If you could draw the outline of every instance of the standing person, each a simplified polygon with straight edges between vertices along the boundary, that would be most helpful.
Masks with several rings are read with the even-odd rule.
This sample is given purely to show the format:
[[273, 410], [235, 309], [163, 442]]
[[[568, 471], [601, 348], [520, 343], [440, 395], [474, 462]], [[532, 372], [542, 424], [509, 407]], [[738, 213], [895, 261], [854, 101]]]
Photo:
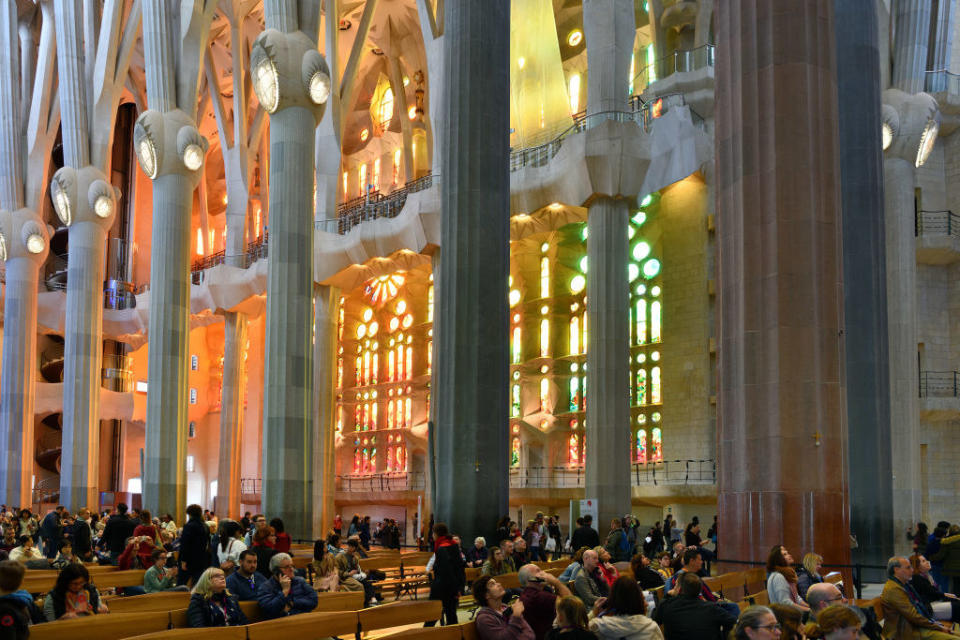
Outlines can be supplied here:
[[510, 538], [510, 516], [505, 515], [498, 521], [496, 529], [496, 539], [494, 543], [495, 545], [499, 545], [504, 540]]
[[606, 539], [604, 546], [614, 562], [628, 561], [630, 557], [629, 552], [629, 545], [625, 531], [621, 528], [621, 520], [618, 518], [612, 518], [610, 526], [610, 531]]
[[333, 530], [338, 536], [342, 536], [342, 531], [343, 523], [342, 518], [340, 514], [336, 514], [334, 518]]
[[237, 598], [228, 591], [225, 576], [221, 569], [214, 567], [210, 567], [203, 572], [192, 592], [187, 613], [189, 626], [194, 628], [236, 626], [249, 624], [249, 621], [239, 606]]
[[180, 539], [178, 585], [190, 584], [195, 585], [200, 578], [205, 569], [209, 567], [209, 552], [210, 536], [208, 527], [202, 518], [203, 514], [202, 506], [192, 504], [186, 508], [187, 520], [184, 525]]
[[650, 535], [652, 544], [653, 554], [658, 554], [665, 549], [664, 534], [661, 523], [658, 521], [655, 525]]
[[248, 548], [243, 541], [243, 535], [241, 525], [234, 521], [225, 519], [221, 522], [220, 527], [221, 531], [219, 541], [216, 547], [217, 563], [224, 571], [230, 571], [239, 565], [239, 555]]
[[[459, 546], [450, 535], [447, 525], [442, 522], [435, 524], [433, 531], [435, 542], [433, 571], [435, 575], [430, 587], [430, 600], [441, 600], [443, 607], [442, 611], [441, 622], [444, 626], [457, 624], [457, 612], [459, 597], [465, 589], [465, 563]], [[435, 621], [428, 621], [425, 626], [433, 626]]]
[[949, 527], [947, 536], [940, 541], [940, 549], [931, 559], [936, 560], [942, 563], [941, 573], [943, 577], [952, 579], [952, 592], [956, 593], [960, 592], [960, 525], [955, 524]]
[[563, 544], [562, 535], [560, 527], [560, 516], [555, 514], [549, 520], [547, 527], [549, 540], [553, 541], [553, 550], [550, 549], [551, 545], [549, 541], [545, 548], [551, 552], [551, 560], [554, 561], [560, 559], [563, 548]]
[[942, 573], [943, 563], [935, 557], [940, 550], [942, 540], [947, 534], [950, 526], [948, 522], [939, 521], [933, 532], [929, 535], [923, 555], [929, 559], [931, 563], [931, 569], [930, 573], [942, 591], [950, 591], [949, 578]]
[[714, 545], [713, 554], [714, 558], [719, 557], [718, 546], [718, 516], [714, 515], [713, 519], [713, 523], [709, 530], [708, 529], [707, 537]]
[[251, 512], [246, 511], [244, 515], [241, 519], [239, 524], [240, 524], [241, 529], [244, 533], [250, 528], [251, 524]]
[[75, 553], [82, 561], [89, 561], [93, 560], [93, 536], [91, 527], [89, 522], [90, 516], [90, 512], [88, 508], [83, 508], [78, 512], [77, 516], [71, 524], [68, 532], [72, 539]]
[[371, 528], [370, 516], [368, 515], [363, 518], [360, 526], [359, 537], [361, 545], [365, 550], [369, 550], [371, 539]]
[[519, 600], [509, 607], [503, 605], [503, 598], [506, 591], [493, 577], [484, 575], [477, 579], [473, 584], [471, 590], [476, 602], [480, 607], [476, 615], [476, 631], [480, 640], [535, 640], [534, 632], [523, 616], [524, 609], [523, 602]]
[[108, 550], [111, 565], [117, 565], [119, 557], [126, 547], [126, 542], [132, 535], [137, 523], [127, 517], [128, 506], [121, 502], [116, 507], [116, 512], [108, 518], [100, 538], [99, 546]]
[[541, 543], [542, 537], [536, 520], [529, 520], [525, 529], [523, 536], [526, 546], [529, 551], [529, 560], [532, 562], [545, 559], [545, 555], [541, 553]]
[[354, 535], [359, 534], [360, 520], [359, 514], [354, 514], [352, 518], [349, 526], [347, 535], [348, 539]]
[[48, 513], [41, 522], [39, 529], [39, 535], [42, 543], [44, 555], [49, 559], [54, 559], [59, 551], [59, 543], [63, 536], [63, 526], [61, 520], [66, 511], [65, 507], [57, 505], [56, 509]]

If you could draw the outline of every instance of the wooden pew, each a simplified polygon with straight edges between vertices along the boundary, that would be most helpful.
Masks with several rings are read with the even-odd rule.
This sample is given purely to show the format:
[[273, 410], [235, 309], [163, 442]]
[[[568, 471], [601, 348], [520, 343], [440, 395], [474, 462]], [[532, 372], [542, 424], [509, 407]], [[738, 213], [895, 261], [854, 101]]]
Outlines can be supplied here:
[[240, 601], [239, 606], [251, 623], [259, 622], [265, 618], [256, 600], [252, 601]]
[[338, 592], [324, 592], [318, 593], [318, 604], [314, 612], [351, 611], [355, 611], [363, 608], [364, 595], [363, 591], [350, 592], [344, 591]]
[[169, 639], [180, 640], [247, 640], [247, 627], [240, 626], [234, 627], [190, 628], [179, 628], [129, 637], [128, 640], [165, 640]]
[[180, 608], [168, 611], [170, 620], [169, 623], [172, 628], [189, 628], [188, 612], [188, 608]]
[[520, 587], [518, 576], [518, 573], [509, 573], [507, 574], [503, 574], [495, 578], [498, 583], [506, 589], [510, 589], [512, 588], [519, 589]]
[[[360, 626], [360, 631], [364, 632], [436, 620], [440, 619], [443, 604], [437, 600], [418, 600], [397, 602], [358, 611], [358, 615]], [[251, 635], [250, 640], [254, 640]]]
[[747, 596], [747, 599], [751, 601], [755, 605], [769, 605], [769, 597], [768, 593], [765, 589], [758, 592]]
[[471, 621], [455, 625], [460, 628], [463, 640], [479, 640], [478, 634], [477, 634], [475, 621]]
[[184, 608], [188, 606], [191, 594], [187, 592], [161, 592], [137, 596], [104, 598], [104, 601], [110, 609], [111, 613], [158, 611], [167, 611]]
[[730, 601], [737, 602], [744, 599], [746, 595], [745, 584], [745, 577], [743, 572], [737, 572], [720, 575], [720, 589], [724, 598]]
[[358, 626], [357, 612], [321, 612], [315, 613], [301, 614], [252, 624], [246, 627], [248, 640], [275, 640], [279, 637], [295, 638], [299, 640], [315, 640], [337, 636], [346, 636], [357, 632]]
[[462, 640], [462, 632], [458, 625], [450, 625], [448, 626], [438, 626], [425, 628], [423, 627], [411, 629], [378, 637], [378, 640], [383, 639], [396, 639], [411, 640], [423, 638], [425, 640]]
[[39, 624], [30, 627], [30, 640], [63, 640], [67, 638], [87, 638], [99, 640], [119, 640], [129, 637], [132, 633], [164, 631], [168, 629], [170, 617], [168, 612], [155, 612], [105, 614]]

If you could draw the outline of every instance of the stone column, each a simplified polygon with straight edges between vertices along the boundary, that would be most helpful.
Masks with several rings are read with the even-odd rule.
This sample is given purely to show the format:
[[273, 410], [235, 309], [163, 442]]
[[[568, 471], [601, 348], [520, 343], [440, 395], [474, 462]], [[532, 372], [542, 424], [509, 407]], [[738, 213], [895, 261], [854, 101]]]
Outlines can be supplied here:
[[312, 475], [314, 504], [312, 533], [313, 537], [322, 536], [331, 525], [335, 514], [336, 443], [335, 438], [337, 386], [338, 317], [340, 305], [340, 290], [330, 286], [317, 286], [314, 293], [315, 317], [314, 340], [314, 390], [316, 425], [314, 432]]
[[630, 465], [630, 446], [629, 287], [627, 266], [629, 259], [627, 230], [629, 213], [627, 201], [601, 196], [590, 205], [587, 221], [587, 252], [589, 265], [587, 296], [588, 337], [586, 370], [589, 377], [589, 392], [586, 403], [586, 460], [585, 497], [596, 499], [598, 503], [598, 521], [594, 526], [604, 533], [612, 519], [629, 512], [631, 500]]
[[893, 513], [891, 469], [891, 434], [887, 330], [887, 303], [884, 224], [877, 212], [883, 209], [883, 159], [880, 140], [881, 120], [880, 58], [875, 7], [872, 3], [852, 3], [834, 0], [836, 45], [841, 182], [846, 370], [855, 373], [847, 381], [846, 396], [849, 439], [857, 444], [849, 448], [851, 527], [860, 542], [854, 558], [866, 564], [883, 565], [894, 551]]
[[896, 4], [896, 36], [894, 45], [893, 86], [908, 93], [916, 93], [924, 90], [925, 74], [927, 63], [931, 17], [931, 0], [902, 0]]
[[[277, 72], [271, 88], [267, 77], [254, 82], [254, 89], [270, 116], [270, 157], [269, 244], [266, 313], [266, 345], [263, 425], [262, 504], [263, 511], [281, 518], [293, 538], [305, 538], [312, 534], [313, 482], [311, 467], [313, 460], [313, 349], [311, 345], [313, 317], [313, 203], [315, 131], [329, 95], [330, 80], [325, 61], [316, 48], [316, 29], [309, 26], [319, 16], [299, 15], [288, 3], [274, 2], [265, 6], [266, 30], [256, 39], [250, 54], [254, 78], [261, 77], [261, 70], [272, 66]], [[324, 92], [311, 91], [314, 80], [327, 86]]]
[[208, 144], [196, 127], [200, 62], [215, 5], [202, 3], [181, 7], [182, 12], [192, 11], [178, 22], [173, 4], [152, 0], [143, 4], [143, 41], [149, 110], [141, 113], [134, 130], [134, 145], [142, 171], [153, 181], [151, 250], [147, 416], [144, 453], [143, 506], [154, 512], [182, 515], [186, 509], [187, 387], [190, 299], [190, 258], [193, 193], [199, 183]]
[[[721, 515], [719, 546], [729, 558], [763, 561], [772, 545], [783, 544], [796, 555], [813, 548], [836, 564], [849, 562], [849, 503], [847, 491], [847, 433], [844, 397], [843, 303], [833, 15], [831, 0], [783, 0], [774, 4], [759, 0], [717, 3], [717, 114], [716, 145], [719, 272], [719, 382], [718, 511]], [[797, 123], [806, 123], [806, 129], [798, 135]]]
[[885, 157], [883, 170], [885, 192], [884, 211], [886, 234], [886, 277], [889, 347], [890, 422], [897, 427], [891, 430], [891, 449], [896, 453], [897, 465], [891, 472], [893, 499], [892, 527], [897, 537], [897, 547], [904, 552], [910, 550], [898, 536], [922, 518], [921, 473], [919, 443], [919, 386], [917, 356], [918, 349], [917, 304], [917, 280], [914, 207], [915, 203], [913, 161], [891, 155]]
[[436, 404], [436, 520], [449, 523], [451, 530], [465, 536], [494, 534], [497, 519], [508, 512], [508, 349], [509, 195], [508, 146], [509, 114], [509, 2], [505, 0], [463, 0], [446, 6], [442, 56], [446, 70], [442, 117], [436, 124], [442, 129], [440, 150], [442, 219], [439, 268], [441, 289], [435, 290], [437, 359], [433, 400]]
[[[18, 234], [2, 233], [4, 248], [0, 254], [6, 261], [5, 272], [4, 322], [0, 400], [3, 410], [0, 414], [0, 448], [3, 471], [0, 475], [0, 495], [7, 504], [32, 504], [32, 478], [34, 463], [34, 400], [37, 362], [36, 353], [36, 330], [39, 271], [47, 252], [46, 234], [42, 253], [30, 255]], [[0, 229], [16, 233], [19, 229], [0, 220]], [[11, 218], [9, 212], [0, 212], [0, 218]]]
[[[630, 455], [629, 286], [627, 268], [629, 253], [627, 233], [629, 204], [616, 193], [597, 194], [589, 206], [587, 249], [589, 265], [587, 305], [588, 322], [587, 369], [590, 385], [586, 405], [585, 437], [587, 442], [585, 496], [598, 500], [598, 521], [594, 524], [603, 536], [612, 518], [628, 513], [631, 505]], [[588, 60], [587, 112], [626, 111], [630, 82], [629, 69], [635, 36], [634, 3], [630, 0], [586, 0], [582, 8]], [[596, 176], [606, 184], [622, 186], [620, 179], [602, 180], [610, 176]]]
[[587, 87], [587, 113], [606, 111], [626, 111], [629, 85], [630, 61], [636, 34], [635, 27], [634, 2], [630, 0], [583, 0], [583, 20], [587, 51], [588, 68]]

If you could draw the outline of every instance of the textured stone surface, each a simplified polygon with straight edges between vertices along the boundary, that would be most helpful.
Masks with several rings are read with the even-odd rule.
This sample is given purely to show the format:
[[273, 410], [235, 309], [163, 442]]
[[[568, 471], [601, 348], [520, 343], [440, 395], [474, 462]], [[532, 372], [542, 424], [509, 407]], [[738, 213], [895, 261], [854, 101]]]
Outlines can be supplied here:
[[[891, 462], [889, 375], [884, 219], [876, 214], [883, 208], [883, 162], [880, 137], [876, 134], [881, 128], [880, 62], [875, 7], [872, 3], [852, 3], [834, 0], [836, 45], [842, 212], [845, 339], [846, 393], [849, 439], [857, 445], [849, 447], [851, 528], [860, 542], [855, 557], [866, 564], [882, 565], [894, 552], [892, 480], [887, 470]], [[884, 576], [874, 571], [873, 580], [879, 580]]]
[[892, 85], [908, 93], [916, 93], [923, 90], [928, 53], [931, 13], [931, 0], [900, 0], [896, 5], [896, 36], [894, 44], [894, 57]]
[[263, 441], [263, 511], [283, 520], [287, 531], [295, 538], [305, 538], [311, 532], [313, 499], [311, 466], [313, 461], [313, 348], [311, 343], [313, 294], [312, 264], [313, 248], [312, 193], [314, 167], [313, 156], [315, 117], [307, 108], [292, 106], [270, 115], [270, 202], [268, 274], [266, 312], [266, 356], [264, 378]]
[[583, 21], [587, 52], [588, 67], [591, 71], [587, 78], [587, 112], [594, 113], [605, 111], [626, 111], [628, 94], [631, 56], [635, 39], [634, 0], [584, 0], [583, 5]]
[[507, 295], [509, 228], [508, 130], [509, 126], [509, 2], [502, 0], [466, 0], [446, 6], [444, 49], [447, 89], [444, 96], [440, 154], [442, 207], [440, 277], [436, 291], [437, 354], [435, 379], [437, 472], [436, 517], [463, 535], [494, 534], [497, 519], [507, 512], [508, 487], [507, 400], [508, 380], [508, 316]]
[[722, 515], [719, 544], [728, 559], [762, 560], [772, 545], [782, 543], [795, 553], [813, 548], [836, 564], [848, 562], [847, 434], [844, 408], [842, 270], [832, 0], [776, 2], [746, 1], [717, 5], [717, 114], [716, 141], [720, 343], [719, 354], [719, 511]]
[[594, 525], [602, 533], [607, 531], [611, 519], [630, 512], [630, 450], [631, 434], [630, 415], [629, 323], [628, 241], [626, 232], [628, 221], [627, 201], [601, 196], [591, 204], [587, 221], [587, 253], [589, 264], [589, 277], [587, 281], [587, 361], [586, 372], [589, 388], [586, 404], [586, 459], [585, 497], [598, 500], [598, 522]]
[[314, 298], [315, 309], [314, 348], [314, 402], [315, 406], [314, 455], [311, 468], [313, 480], [313, 513], [312, 532], [314, 537], [325, 535], [335, 515], [334, 501], [336, 469], [335, 460], [335, 442], [337, 383], [338, 317], [340, 306], [340, 290], [334, 287], [318, 286]]

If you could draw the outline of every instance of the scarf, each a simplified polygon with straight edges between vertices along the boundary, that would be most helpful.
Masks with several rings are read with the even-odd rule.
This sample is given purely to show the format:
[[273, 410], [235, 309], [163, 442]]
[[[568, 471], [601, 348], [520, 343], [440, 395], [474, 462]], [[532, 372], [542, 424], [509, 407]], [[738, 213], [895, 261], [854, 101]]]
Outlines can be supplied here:
[[434, 547], [435, 552], [441, 548], [441, 547], [452, 546], [455, 544], [451, 536], [440, 536], [435, 540]]
[[798, 577], [796, 572], [792, 567], [786, 566], [776, 566], [774, 571], [783, 575], [787, 582], [791, 592], [791, 597], [794, 602], [801, 602], [798, 591]]

